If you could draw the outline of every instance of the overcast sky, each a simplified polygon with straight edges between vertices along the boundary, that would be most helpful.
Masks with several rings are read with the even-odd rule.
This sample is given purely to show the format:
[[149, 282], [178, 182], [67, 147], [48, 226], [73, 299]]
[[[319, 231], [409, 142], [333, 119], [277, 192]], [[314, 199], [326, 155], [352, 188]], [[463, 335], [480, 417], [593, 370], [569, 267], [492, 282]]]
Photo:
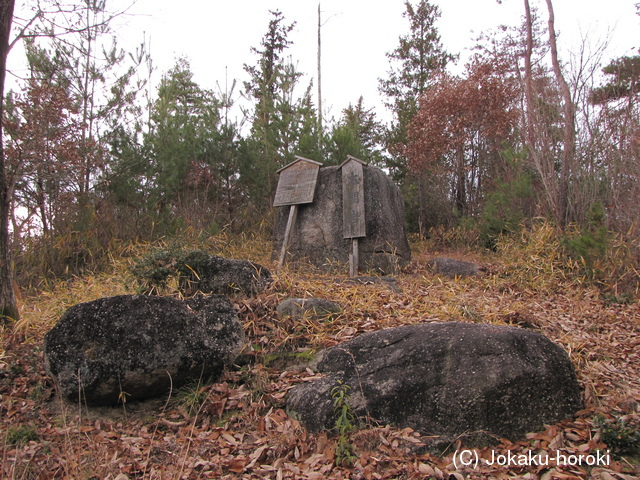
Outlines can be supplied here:
[[[305, 76], [302, 81], [305, 86], [313, 79], [315, 100], [317, 40], [317, 0], [181, 0], [137, 0], [128, 15], [119, 19], [116, 26], [122, 45], [133, 47], [145, 39], [149, 44], [156, 71], [154, 75], [155, 82], [183, 56], [189, 59], [197, 82], [204, 88], [216, 89], [218, 82], [224, 89], [226, 76], [230, 84], [233, 79], [247, 80], [242, 65], [255, 63], [256, 57], [250, 51], [251, 46], [258, 47], [270, 20], [269, 10], [281, 10], [287, 23], [297, 22], [289, 37], [293, 44], [288, 52]], [[399, 36], [408, 33], [408, 22], [403, 18], [404, 0], [321, 0], [322, 18], [322, 86], [325, 117], [339, 117], [342, 109], [363, 95], [366, 106], [373, 106], [382, 113], [378, 91], [378, 78], [385, 76], [389, 65], [385, 55], [397, 46]], [[575, 50], [584, 36], [596, 44], [608, 37], [612, 40], [608, 58], [636, 54], [639, 46], [640, 18], [635, 13], [635, 0], [554, 0], [556, 27], [559, 32], [562, 60], [569, 61], [569, 51]], [[496, 0], [432, 0], [440, 7], [442, 14], [438, 26], [445, 48], [452, 53], [462, 53], [473, 44], [473, 39], [484, 30], [495, 28], [502, 24], [516, 25], [523, 14], [523, 0], [504, 0], [500, 6]], [[107, 5], [113, 10], [129, 4], [132, 0], [108, 0]], [[531, 0], [533, 4], [539, 3], [542, 12], [546, 17], [546, 7], [543, 0]]]

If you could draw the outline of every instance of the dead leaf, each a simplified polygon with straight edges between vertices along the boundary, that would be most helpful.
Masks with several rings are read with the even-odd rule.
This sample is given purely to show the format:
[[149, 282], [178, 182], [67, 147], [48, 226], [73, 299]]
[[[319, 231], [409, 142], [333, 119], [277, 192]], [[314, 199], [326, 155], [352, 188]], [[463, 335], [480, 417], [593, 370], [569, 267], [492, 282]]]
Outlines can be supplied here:
[[228, 465], [229, 471], [236, 473], [242, 473], [244, 470], [245, 466], [247, 463], [246, 459], [233, 459], [229, 461], [227, 465]]

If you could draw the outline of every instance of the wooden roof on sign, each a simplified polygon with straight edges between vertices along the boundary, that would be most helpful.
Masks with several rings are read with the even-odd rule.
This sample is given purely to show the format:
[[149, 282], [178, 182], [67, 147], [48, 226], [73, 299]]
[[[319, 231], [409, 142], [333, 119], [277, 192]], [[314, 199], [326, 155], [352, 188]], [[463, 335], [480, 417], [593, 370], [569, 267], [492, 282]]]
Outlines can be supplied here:
[[296, 156], [296, 160], [276, 171], [280, 174], [273, 205], [276, 206], [281, 206], [303, 204], [313, 202], [319, 169], [322, 163], [302, 157]]
[[353, 156], [349, 155], [347, 155], [347, 159], [345, 161], [341, 163], [339, 167], [341, 168], [346, 164], [352, 161], [358, 162], [364, 166], [368, 166], [368, 163], [364, 162], [364, 161], [357, 158]]
[[299, 156], [295, 156], [296, 159], [290, 163], [283, 167], [282, 167], [276, 171], [276, 173], [280, 173], [285, 170], [297, 163], [302, 162], [306, 162], [313, 165], [317, 165], [318, 167], [323, 166], [321, 162], [316, 161]]

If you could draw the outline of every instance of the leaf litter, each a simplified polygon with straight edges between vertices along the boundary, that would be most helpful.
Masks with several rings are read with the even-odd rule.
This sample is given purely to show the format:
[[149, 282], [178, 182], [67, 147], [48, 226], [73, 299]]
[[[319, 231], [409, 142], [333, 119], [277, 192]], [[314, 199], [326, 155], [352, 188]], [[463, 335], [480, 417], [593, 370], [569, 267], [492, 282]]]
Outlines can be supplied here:
[[[506, 465], [488, 464], [493, 455], [562, 455], [587, 456], [610, 451], [602, 425], [624, 424], [631, 434], [640, 430], [640, 308], [638, 303], [611, 303], [604, 300], [599, 289], [556, 263], [558, 258], [536, 251], [534, 255], [475, 256], [485, 273], [477, 277], [450, 279], [434, 275], [425, 267], [431, 255], [424, 249], [414, 247], [414, 262], [397, 278], [397, 290], [376, 282], [356, 283], [316, 272], [295, 272], [284, 269], [269, 290], [252, 299], [233, 299], [247, 336], [247, 344], [238, 362], [215, 383], [199, 385], [193, 392], [172, 392], [169, 398], [98, 409], [63, 403], [43, 368], [42, 339], [64, 310], [75, 303], [109, 295], [131, 293], [123, 265], [116, 266], [111, 277], [92, 276], [56, 285], [52, 290], [25, 300], [22, 322], [4, 333], [0, 356], [1, 478], [50, 479], [419, 479], [579, 479], [622, 480], [640, 478], [639, 454], [609, 457], [607, 465]], [[537, 330], [564, 347], [573, 361], [583, 390], [585, 408], [573, 418], [544, 428], [516, 441], [496, 439], [497, 444], [476, 450], [479, 463], [466, 466], [456, 463], [455, 453], [465, 447], [458, 441], [441, 453], [428, 450], [429, 438], [409, 429], [395, 428], [367, 419], [348, 438], [358, 459], [350, 466], [341, 465], [336, 454], [337, 437], [331, 432], [312, 434], [286, 412], [286, 393], [297, 384], [319, 378], [307, 361], [315, 352], [367, 332], [401, 325], [437, 321], [456, 321], [512, 325]], [[279, 318], [274, 309], [288, 297], [320, 297], [342, 304], [342, 314], [320, 320]], [[185, 397], [194, 399], [196, 408], [185, 407]]]

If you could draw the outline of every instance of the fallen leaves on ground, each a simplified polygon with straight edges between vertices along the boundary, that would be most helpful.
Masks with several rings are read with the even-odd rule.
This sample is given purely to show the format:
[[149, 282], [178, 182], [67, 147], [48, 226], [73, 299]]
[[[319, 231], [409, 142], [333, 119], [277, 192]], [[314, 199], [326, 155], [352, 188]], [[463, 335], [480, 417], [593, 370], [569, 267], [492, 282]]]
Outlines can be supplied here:
[[[317, 273], [284, 272], [270, 290], [253, 299], [234, 300], [248, 337], [243, 366], [227, 370], [218, 383], [201, 386], [197, 392], [203, 399], [194, 410], [183, 408], [175, 391], [170, 398], [100, 410], [61, 402], [50, 379], [43, 373], [42, 336], [61, 314], [59, 305], [46, 310], [47, 297], [33, 298], [25, 328], [16, 333], [5, 332], [0, 358], [1, 474], [2, 478], [75, 479], [425, 479], [578, 479], [623, 480], [639, 478], [638, 457], [607, 457], [607, 464], [586, 464], [611, 449], [603, 440], [597, 421], [624, 421], [638, 430], [640, 393], [640, 308], [638, 304], [610, 304], [603, 301], [595, 288], [561, 281], [552, 289], [538, 289], [513, 277], [509, 269], [494, 264], [480, 277], [454, 280], [436, 276], [424, 269], [425, 259], [419, 257], [397, 280], [400, 292], [380, 283], [360, 284]], [[585, 408], [574, 418], [545, 428], [516, 442], [498, 438], [494, 446], [468, 450], [478, 460], [464, 466], [456, 455], [465, 448], [460, 441], [439, 454], [429, 450], [430, 439], [408, 429], [394, 428], [369, 420], [348, 437], [358, 459], [351, 465], [339, 464], [336, 452], [337, 437], [330, 432], [311, 434], [286, 413], [285, 394], [296, 384], [318, 378], [318, 374], [304, 364], [305, 353], [341, 343], [360, 334], [399, 325], [434, 321], [459, 321], [504, 324], [536, 329], [564, 347], [574, 363], [584, 392]], [[279, 302], [288, 297], [320, 297], [339, 302], [345, 309], [339, 316], [319, 321], [305, 318], [296, 322], [278, 317], [274, 311]], [[578, 463], [556, 465], [553, 460], [559, 454]], [[516, 459], [515, 463], [490, 464], [495, 457]], [[532, 464], [529, 455], [550, 461]]]

